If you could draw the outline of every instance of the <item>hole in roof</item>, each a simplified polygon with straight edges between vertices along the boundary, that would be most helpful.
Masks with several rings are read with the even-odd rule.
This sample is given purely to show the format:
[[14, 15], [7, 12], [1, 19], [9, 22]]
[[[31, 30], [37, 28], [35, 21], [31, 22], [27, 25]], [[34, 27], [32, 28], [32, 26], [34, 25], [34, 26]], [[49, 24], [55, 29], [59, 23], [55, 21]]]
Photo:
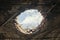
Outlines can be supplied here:
[[30, 10], [26, 10], [22, 12], [18, 15], [16, 20], [19, 25], [19, 29], [22, 33], [27, 34], [32, 34], [37, 32], [38, 31], [37, 27], [38, 28], [44, 18], [42, 14], [36, 9], [28, 9]]

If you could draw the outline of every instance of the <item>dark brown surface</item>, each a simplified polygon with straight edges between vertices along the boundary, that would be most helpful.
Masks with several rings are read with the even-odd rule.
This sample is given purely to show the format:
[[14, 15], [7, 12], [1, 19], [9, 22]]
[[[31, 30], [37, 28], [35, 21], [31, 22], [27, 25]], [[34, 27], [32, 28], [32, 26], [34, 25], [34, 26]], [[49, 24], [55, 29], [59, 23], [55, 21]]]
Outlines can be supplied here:
[[[39, 2], [35, 0], [14, 0], [12, 1], [12, 0], [6, 0], [4, 1], [4, 0], [0, 0], [0, 38], [1, 40], [5, 39], [5, 40], [8, 40], [11, 39], [11, 40], [13, 39], [13, 40], [60, 40], [60, 3], [59, 3], [60, 1], [58, 0], [55, 1], [55, 0], [39, 0]], [[46, 17], [46, 21], [45, 24], [43, 25], [44, 27], [41, 28], [41, 30], [38, 32], [32, 35], [26, 35], [17, 30], [17, 26], [15, 25], [16, 22], [15, 21], [14, 19], [16, 18], [16, 15], [15, 16], [12, 16], [17, 13], [18, 16], [19, 12], [21, 12], [27, 9], [34, 8], [34, 9], [37, 9], [40, 10], [41, 12], [44, 15], [44, 17]], [[29, 3], [31, 3], [30, 5]], [[8, 19], [9, 21], [7, 21]], [[25, 3], [27, 3], [25, 4]], [[24, 3], [24, 4], [23, 3]], [[13, 18], [12, 17], [13, 17]], [[11, 18], [11, 19], [10, 19]], [[10, 19], [10, 20], [9, 19]], [[6, 23], [7, 22], [7, 23]]]

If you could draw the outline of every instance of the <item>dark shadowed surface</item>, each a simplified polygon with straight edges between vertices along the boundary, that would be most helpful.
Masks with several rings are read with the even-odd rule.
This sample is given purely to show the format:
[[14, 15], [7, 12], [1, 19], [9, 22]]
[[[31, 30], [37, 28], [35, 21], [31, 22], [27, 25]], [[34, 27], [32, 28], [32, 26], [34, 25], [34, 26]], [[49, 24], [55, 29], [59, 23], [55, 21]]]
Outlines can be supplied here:
[[[14, 1], [10, 0], [0, 0], [0, 39], [2, 40], [4, 40], [2, 39], [7, 40], [11, 39], [12, 40], [12, 39], [15, 40], [60, 40], [60, 0], [12, 0]], [[44, 25], [41, 25], [44, 27], [40, 28], [41, 30], [34, 34], [30, 35], [26, 35], [20, 32], [18, 28], [17, 27], [18, 25], [15, 20], [17, 15], [25, 10], [28, 9], [39, 9], [37, 10], [41, 11], [42, 15], [44, 15], [45, 19], [44, 21]], [[15, 24], [16, 24], [16, 25], [15, 26]]]

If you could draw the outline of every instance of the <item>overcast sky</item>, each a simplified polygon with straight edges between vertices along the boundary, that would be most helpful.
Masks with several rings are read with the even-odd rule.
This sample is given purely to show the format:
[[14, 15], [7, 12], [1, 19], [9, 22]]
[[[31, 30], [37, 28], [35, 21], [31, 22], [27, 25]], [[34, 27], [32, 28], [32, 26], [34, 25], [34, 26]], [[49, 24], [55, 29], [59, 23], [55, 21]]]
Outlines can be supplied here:
[[28, 28], [27, 27], [31, 29], [33, 29], [37, 27], [41, 22], [43, 18], [44, 17], [40, 14], [41, 13], [37, 11], [39, 10], [29, 9], [31, 10], [27, 10], [23, 12], [19, 15], [17, 17], [17, 22], [21, 25], [23, 25], [20, 27], [24, 28]]

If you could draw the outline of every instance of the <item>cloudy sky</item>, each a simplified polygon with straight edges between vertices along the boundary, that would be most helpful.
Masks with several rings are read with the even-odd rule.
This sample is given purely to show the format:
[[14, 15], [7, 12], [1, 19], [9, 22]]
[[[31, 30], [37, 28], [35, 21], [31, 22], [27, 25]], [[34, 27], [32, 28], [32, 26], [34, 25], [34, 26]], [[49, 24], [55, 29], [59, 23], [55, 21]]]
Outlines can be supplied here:
[[31, 10], [27, 10], [23, 12], [19, 15], [17, 17], [17, 21], [21, 26], [23, 29], [29, 28], [32, 29], [36, 28], [41, 22], [43, 20], [43, 16], [40, 14], [41, 13], [37, 11], [39, 10], [29, 9]]

